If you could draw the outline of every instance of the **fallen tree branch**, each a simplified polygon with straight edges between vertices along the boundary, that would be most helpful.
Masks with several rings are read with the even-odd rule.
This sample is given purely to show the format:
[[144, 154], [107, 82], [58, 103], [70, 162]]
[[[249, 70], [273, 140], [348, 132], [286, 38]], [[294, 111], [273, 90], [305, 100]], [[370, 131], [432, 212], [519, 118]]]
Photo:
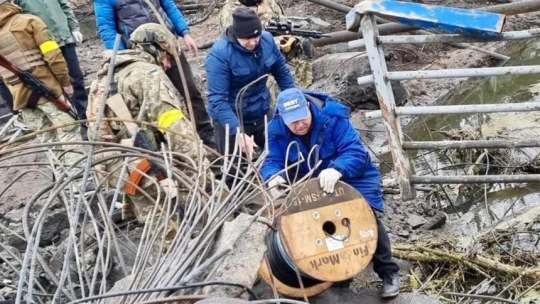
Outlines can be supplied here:
[[423, 246], [405, 245], [396, 244], [393, 248], [393, 252], [396, 257], [407, 260], [422, 262], [449, 262], [449, 261], [462, 264], [468, 268], [471, 264], [479, 268], [485, 275], [485, 269], [507, 275], [519, 276], [531, 278], [536, 280], [540, 280], [540, 267], [528, 269], [522, 267], [509, 265], [486, 257], [479, 254], [472, 255], [460, 253], [451, 253], [436, 249], [428, 248]]
[[201, 23], [208, 19], [211, 15], [216, 7], [218, 7], [219, 1], [215, 0], [209, 7], [207, 10], [206, 14], [200, 18], [196, 20], [189, 22], [189, 26], [193, 26], [197, 24]]
[[516, 304], [520, 304], [522, 303], [511, 300], [492, 296], [481, 295], [469, 294], [467, 294], [450, 292], [443, 293], [443, 294], [449, 296], [455, 296], [473, 298], [486, 300], [490, 300], [508, 303]]

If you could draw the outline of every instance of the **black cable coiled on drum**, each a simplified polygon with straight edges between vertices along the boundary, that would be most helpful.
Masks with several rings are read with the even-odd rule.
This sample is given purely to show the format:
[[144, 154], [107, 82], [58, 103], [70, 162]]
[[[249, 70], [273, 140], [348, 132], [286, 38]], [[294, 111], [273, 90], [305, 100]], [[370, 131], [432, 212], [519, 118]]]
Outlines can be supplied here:
[[[271, 231], [268, 235], [266, 239], [267, 251], [267, 258], [273, 275], [277, 279], [284, 284], [290, 287], [299, 288], [301, 287], [298, 281], [296, 271], [286, 262], [279, 249], [278, 244], [279, 240], [277, 237], [279, 232], [275, 231]], [[304, 288], [308, 288], [319, 284], [323, 282], [305, 275], [300, 270], [300, 276], [302, 280]]]

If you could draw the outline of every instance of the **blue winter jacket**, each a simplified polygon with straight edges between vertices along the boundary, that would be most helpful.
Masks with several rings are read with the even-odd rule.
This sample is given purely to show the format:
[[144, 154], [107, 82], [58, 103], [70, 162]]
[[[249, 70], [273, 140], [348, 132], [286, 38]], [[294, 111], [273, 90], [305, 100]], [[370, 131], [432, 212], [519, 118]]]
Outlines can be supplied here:
[[[145, 0], [95, 0], [94, 7], [96, 19], [96, 23], [98, 31], [106, 49], [113, 49], [115, 38], [117, 33], [122, 35], [122, 41], [118, 49], [125, 49], [131, 33], [139, 26], [146, 23], [159, 23], [159, 19], [155, 15], [153, 11], [147, 4]], [[189, 27], [184, 17], [176, 5], [175, 0], [149, 0], [154, 5], [166, 24], [170, 31], [179, 35], [183, 36], [189, 32]]]
[[[288, 158], [288, 166], [297, 161], [300, 153], [305, 161], [297, 167], [291, 168], [288, 173], [290, 180], [294, 180], [298, 169], [297, 180], [309, 173], [308, 162], [312, 168], [320, 160], [321, 164], [314, 172], [313, 177], [317, 177], [321, 171], [327, 168], [334, 168], [342, 174], [341, 180], [352, 186], [364, 196], [372, 208], [384, 212], [384, 207], [380, 183], [380, 175], [379, 171], [372, 162], [370, 156], [363, 146], [360, 137], [349, 120], [350, 116], [350, 109], [325, 94], [304, 90], [304, 94], [310, 103], [310, 107], [313, 118], [313, 123], [309, 138], [311, 147], [318, 144], [320, 151], [313, 153], [308, 161], [310, 148], [306, 147], [300, 136], [292, 134], [283, 121], [277, 109], [268, 127], [269, 145], [269, 152], [262, 166], [261, 175], [265, 181], [269, 180], [272, 176], [285, 168], [286, 154], [287, 148], [291, 142], [297, 142], [300, 150], [296, 149], [296, 145], [291, 145]], [[321, 109], [313, 100], [313, 96], [324, 102]], [[281, 176], [287, 180], [287, 176], [284, 171]]]
[[[239, 124], [239, 120], [235, 102], [239, 92], [244, 86], [266, 74], [272, 74], [281, 90], [295, 87], [294, 80], [284, 58], [270, 33], [263, 31], [259, 45], [254, 51], [250, 51], [241, 46], [231, 34], [228, 28], [222, 36], [212, 47], [206, 59], [206, 63], [208, 98], [208, 111], [213, 120], [224, 126], [229, 123], [230, 134], [234, 135]], [[267, 84], [267, 78], [263, 78], [248, 88], [243, 95], [240, 105], [243, 123], [253, 123], [262, 119], [270, 107], [270, 94]]]

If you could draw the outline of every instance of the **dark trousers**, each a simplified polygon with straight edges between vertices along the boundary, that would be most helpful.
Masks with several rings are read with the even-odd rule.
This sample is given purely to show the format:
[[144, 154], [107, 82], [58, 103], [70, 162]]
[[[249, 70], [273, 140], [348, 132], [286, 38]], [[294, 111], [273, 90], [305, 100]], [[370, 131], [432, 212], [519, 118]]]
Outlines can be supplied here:
[[72, 98], [72, 103], [75, 108], [76, 109], [80, 119], [86, 119], [86, 110], [88, 103], [88, 97], [85, 90], [84, 76], [80, 66], [78, 58], [75, 47], [75, 44], [71, 43], [72, 44], [67, 44], [61, 47], [60, 48], [64, 58], [67, 64], [69, 74], [72, 80], [72, 84], [74, 91]]
[[[224, 155], [225, 153], [226, 140], [229, 139], [229, 150], [228, 152], [230, 156], [234, 152], [236, 137], [236, 135], [230, 135], [226, 134], [225, 126], [220, 124], [216, 121], [214, 121], [215, 133], [215, 137], [217, 149], [220, 154]], [[249, 136], [253, 136], [255, 144], [261, 149], [264, 149], [265, 145], [265, 122], [264, 117], [255, 123], [245, 123], [243, 126], [243, 132]], [[231, 168], [226, 179], [226, 184], [230, 187], [232, 186], [234, 181], [234, 177], [236, 174], [236, 168]], [[267, 112], [268, 122], [272, 117], [273, 113], [273, 109], [271, 107]], [[229, 158], [236, 164], [238, 163], [238, 159], [233, 158]]]
[[[214, 140], [214, 129], [205, 106], [204, 100], [195, 82], [191, 68], [184, 54], [182, 52], [179, 57], [181, 66], [184, 72], [187, 88], [189, 92], [194, 114], [196, 128], [199, 136], [203, 141], [203, 143], [213, 148], [215, 147]], [[165, 72], [184, 99], [186, 103], [187, 101], [181, 77], [180, 76], [178, 67], [175, 64]]]
[[13, 97], [7, 86], [1, 78], [0, 79], [0, 96], [5, 103], [7, 107], [13, 114], [17, 114], [17, 112], [13, 110]]
[[[70, 43], [60, 47], [62, 53], [65, 60], [67, 64], [69, 74], [71, 78], [74, 92], [73, 96], [71, 97], [71, 101], [72, 105], [76, 110], [81, 120], [87, 119], [86, 115], [86, 111], [88, 103], [88, 97], [85, 89], [84, 76], [80, 66], [74, 43]], [[87, 140], [87, 124], [81, 124], [81, 135], [84, 140]]]
[[[262, 149], [265, 145], [265, 122], [264, 117], [254, 123], [245, 123], [243, 126], [243, 131], [246, 135], [255, 137], [253, 138], [258, 147]], [[215, 133], [215, 137], [217, 148], [219, 153], [223, 155], [225, 154], [225, 147], [226, 139], [229, 138], [229, 154], [233, 153], [236, 136], [237, 135], [231, 136], [225, 133], [226, 130], [224, 125], [222, 125], [216, 121], [214, 121]], [[273, 115], [273, 109], [269, 108], [266, 114], [268, 122], [272, 119]]]
[[399, 271], [399, 267], [392, 259], [391, 247], [389, 238], [386, 229], [375, 213], [377, 225], [378, 234], [377, 247], [372, 259], [373, 263], [373, 269], [378, 275], [381, 279], [387, 274], [391, 274], [395, 272]]

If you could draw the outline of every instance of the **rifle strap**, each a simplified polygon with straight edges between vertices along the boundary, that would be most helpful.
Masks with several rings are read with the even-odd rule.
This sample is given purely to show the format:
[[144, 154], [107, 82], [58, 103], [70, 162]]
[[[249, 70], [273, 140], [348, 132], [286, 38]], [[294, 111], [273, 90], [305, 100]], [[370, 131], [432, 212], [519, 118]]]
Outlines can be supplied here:
[[[116, 117], [124, 119], [133, 119], [133, 118], [121, 94], [115, 94], [107, 99], [106, 103], [108, 107], [112, 110]], [[122, 122], [132, 136], [135, 134], [137, 129], [137, 124], [130, 122]]]

